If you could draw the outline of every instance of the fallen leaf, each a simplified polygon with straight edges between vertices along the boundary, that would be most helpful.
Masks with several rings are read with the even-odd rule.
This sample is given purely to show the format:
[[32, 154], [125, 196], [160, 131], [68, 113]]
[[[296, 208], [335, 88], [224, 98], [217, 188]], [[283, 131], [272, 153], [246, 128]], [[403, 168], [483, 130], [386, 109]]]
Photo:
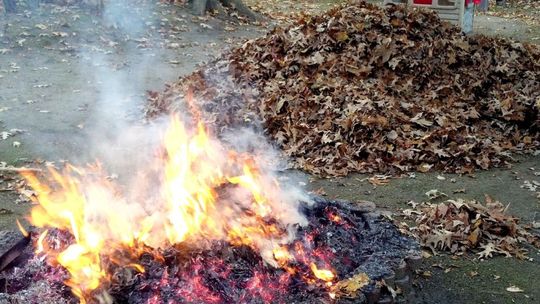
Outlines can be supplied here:
[[316, 189], [318, 190], [311, 191], [315, 194], [321, 196], [326, 196], [327, 194], [323, 188], [321, 187], [321, 188]]
[[507, 291], [509, 292], [516, 293], [520, 293], [525, 291], [520, 288], [514, 285], [511, 286], [506, 288]]
[[52, 35], [57, 37], [61, 37], [64, 38], [69, 36], [69, 34], [65, 32], [52, 32]]
[[[512, 151], [537, 151], [540, 143], [535, 117], [539, 115], [538, 100], [540, 69], [536, 63], [540, 51], [537, 46], [482, 36], [464, 36], [458, 28], [441, 22], [434, 13], [426, 10], [410, 10], [402, 6], [379, 7], [362, 1], [351, 1], [338, 8], [310, 18], [308, 23], [304, 16], [289, 25], [277, 27], [264, 36], [227, 51], [196, 71], [167, 86], [164, 92], [149, 97], [146, 114], [150, 118], [166, 112], [183, 111], [182, 97], [188, 89], [193, 91], [195, 103], [203, 120], [208, 121], [218, 130], [227, 131], [232, 126], [257, 122], [291, 161], [291, 166], [320, 176], [343, 176], [353, 172], [398, 174], [415, 170], [425, 172], [437, 170], [472, 175], [475, 170], [504, 166], [512, 161]], [[208, 17], [201, 18], [193, 17], [193, 23], [207, 29]]]
[[446, 194], [442, 192], [437, 189], [433, 189], [428, 191], [424, 194], [431, 200], [434, 200], [438, 198], [444, 197], [448, 197], [447, 196]]
[[382, 186], [387, 185], [390, 181], [388, 176], [374, 176], [369, 178], [368, 177], [368, 182], [373, 185], [376, 186]]
[[338, 297], [345, 298], [356, 298], [359, 292], [362, 288], [370, 283], [370, 279], [364, 272], [357, 274], [350, 278], [345, 279], [338, 282], [331, 287], [331, 291]]

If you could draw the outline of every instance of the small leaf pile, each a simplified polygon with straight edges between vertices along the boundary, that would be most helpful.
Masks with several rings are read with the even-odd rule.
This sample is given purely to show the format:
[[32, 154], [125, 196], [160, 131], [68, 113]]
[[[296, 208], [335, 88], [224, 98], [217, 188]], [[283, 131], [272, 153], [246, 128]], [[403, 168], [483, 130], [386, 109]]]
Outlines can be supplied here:
[[396, 173], [415, 170], [426, 171], [433, 169], [463, 173], [505, 165], [510, 152], [537, 149], [540, 145], [540, 47], [482, 36], [466, 37], [458, 28], [443, 22], [432, 12], [396, 6], [379, 7], [363, 2], [352, 2], [318, 16], [306, 16], [287, 28], [277, 27], [265, 36], [230, 51], [190, 75], [167, 87], [163, 93], [151, 93], [147, 114], [151, 116], [163, 112], [185, 110], [184, 95], [191, 91], [195, 100], [187, 105], [216, 126], [217, 130], [257, 122], [291, 160], [293, 166], [314, 174], [336, 176], [356, 172], [379, 172]]
[[412, 209], [405, 210], [404, 214], [413, 218], [417, 226], [410, 228], [406, 226], [402, 227], [402, 231], [417, 238], [422, 246], [430, 249], [435, 253], [439, 251], [449, 251], [453, 253], [461, 253], [473, 250], [481, 258], [489, 258], [496, 254], [525, 258], [526, 250], [524, 244], [529, 244], [540, 249], [540, 236], [533, 234], [518, 224], [518, 219], [505, 213], [506, 209], [503, 204], [487, 196], [485, 204], [474, 201], [465, 201], [461, 199], [449, 200], [444, 203], [423, 203]]

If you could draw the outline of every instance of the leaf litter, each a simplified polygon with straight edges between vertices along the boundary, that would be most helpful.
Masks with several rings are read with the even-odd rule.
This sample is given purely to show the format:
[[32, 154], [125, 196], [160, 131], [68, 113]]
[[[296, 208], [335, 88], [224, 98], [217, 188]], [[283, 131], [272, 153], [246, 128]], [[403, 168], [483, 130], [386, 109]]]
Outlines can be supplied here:
[[[202, 118], [214, 125], [217, 133], [235, 126], [259, 125], [291, 161], [291, 166], [321, 176], [342, 176], [352, 172], [397, 174], [407, 171], [426, 171], [438, 170], [469, 174], [474, 170], [505, 166], [512, 160], [510, 152], [531, 152], [539, 148], [540, 66], [540, 48], [535, 45], [482, 36], [465, 36], [455, 27], [442, 21], [432, 12], [395, 6], [381, 8], [364, 2], [352, 1], [318, 16], [303, 16], [290, 26], [277, 27], [262, 37], [226, 52], [216, 59], [175, 83], [169, 84], [163, 92], [150, 92], [147, 114], [150, 118], [163, 112], [202, 109]], [[195, 97], [193, 104], [183, 102], [187, 92]]]
[[492, 7], [487, 11], [483, 13], [487, 15], [505, 18], [521, 20], [530, 26], [540, 26], [540, 2], [536, 0], [513, 0], [508, 2], [507, 2], [505, 6], [496, 6]]
[[530, 231], [529, 226], [520, 225], [518, 219], [506, 213], [508, 207], [486, 195], [484, 204], [473, 200], [451, 199], [441, 203], [426, 202], [419, 204], [409, 204], [413, 208], [404, 210], [402, 214], [407, 218], [414, 221], [415, 226], [410, 227], [405, 223], [399, 223], [402, 232], [415, 237], [424, 248], [431, 250], [433, 254], [440, 252], [448, 252], [458, 255], [468, 252], [473, 252], [481, 259], [491, 258], [495, 255], [513, 256], [522, 259], [527, 259], [528, 248], [535, 247], [540, 249], [540, 236]]

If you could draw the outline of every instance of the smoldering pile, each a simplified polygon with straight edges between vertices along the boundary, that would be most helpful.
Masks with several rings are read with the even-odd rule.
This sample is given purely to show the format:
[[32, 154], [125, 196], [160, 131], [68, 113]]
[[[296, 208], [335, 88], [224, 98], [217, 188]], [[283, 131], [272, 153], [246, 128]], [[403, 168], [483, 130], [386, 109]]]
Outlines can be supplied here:
[[[137, 262], [145, 268], [143, 273], [131, 267], [120, 267], [110, 261], [108, 271], [112, 276], [108, 285], [104, 286], [107, 296], [103, 296], [103, 289], [97, 290], [95, 298], [88, 298], [88, 303], [98, 303], [100, 298], [105, 302], [124, 303], [308, 303], [330, 300], [331, 294], [343, 302], [366, 303], [367, 299], [373, 300], [392, 299], [391, 290], [411, 287], [408, 279], [420, 259], [417, 243], [410, 238], [403, 236], [391, 222], [374, 212], [374, 206], [367, 204], [352, 204], [341, 201], [328, 201], [314, 197], [314, 204], [310, 206], [303, 204], [302, 211], [310, 221], [308, 226], [299, 228], [298, 239], [288, 247], [298, 261], [293, 266], [298, 271], [293, 273], [267, 265], [256, 251], [245, 245], [232, 245], [220, 240], [203, 249], [185, 243], [162, 249], [156, 249], [142, 254]], [[69, 276], [63, 268], [46, 262], [47, 256], [32, 253], [33, 248], [28, 247], [24, 250], [29, 257], [4, 274], [4, 285], [0, 293], [0, 299], [13, 303], [73, 303], [78, 302], [63, 282]], [[321, 265], [329, 262], [337, 274], [332, 286], [317, 280], [309, 280], [311, 270], [303, 262], [307, 255]], [[66, 246], [74, 241], [72, 236], [65, 231], [51, 230], [46, 239], [60, 246]], [[46, 295], [47, 299], [41, 300]]]
[[193, 92], [195, 103], [206, 120], [214, 123], [218, 131], [233, 126], [261, 122], [265, 132], [290, 158], [293, 166], [318, 175], [344, 175], [350, 172], [381, 172], [396, 173], [413, 170], [427, 171], [433, 169], [462, 173], [505, 165], [510, 158], [509, 152], [535, 150], [540, 146], [539, 126], [540, 90], [540, 48], [534, 45], [481, 36], [467, 37], [456, 27], [441, 21], [434, 13], [397, 6], [378, 7], [364, 2], [354, 2], [329, 11], [319, 16], [305, 17], [288, 27], [278, 27], [262, 37], [230, 51], [188, 76], [170, 85], [161, 93], [151, 93], [147, 112], [149, 116], [185, 108], [184, 98], [187, 92]]

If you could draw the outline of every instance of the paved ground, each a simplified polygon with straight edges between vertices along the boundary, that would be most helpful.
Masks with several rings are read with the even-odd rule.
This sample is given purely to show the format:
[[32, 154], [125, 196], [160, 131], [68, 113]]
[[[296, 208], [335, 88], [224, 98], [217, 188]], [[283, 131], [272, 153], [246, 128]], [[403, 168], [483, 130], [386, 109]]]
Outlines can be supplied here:
[[536, 44], [540, 43], [540, 25], [531, 25], [519, 19], [508, 19], [496, 16], [484, 15], [476, 15], [474, 21], [474, 32], [492, 36], [509, 37], [515, 40], [531, 42]]
[[[138, 124], [143, 115], [141, 109], [146, 90], [159, 90], [165, 82], [173, 80], [194, 70], [197, 64], [212, 57], [226, 47], [239, 44], [243, 38], [255, 37], [267, 30], [263, 27], [249, 26], [243, 27], [212, 19], [197, 19], [178, 8], [162, 7], [153, 14], [138, 12], [137, 18], [124, 18], [120, 14], [112, 16], [103, 27], [94, 17], [81, 10], [57, 11], [52, 15], [46, 6], [42, 11], [0, 18], [0, 130], [14, 134], [0, 141], [0, 160], [12, 164], [22, 164], [26, 161], [38, 159], [57, 162], [63, 160], [75, 162], [104, 158], [119, 151], [129, 156], [135, 151], [124, 151], [117, 136], [128, 125]], [[540, 156], [517, 156], [518, 161], [512, 169], [481, 172], [472, 177], [433, 173], [392, 179], [388, 185], [375, 187], [366, 180], [367, 176], [355, 175], [340, 179], [320, 179], [306, 175], [308, 189], [323, 191], [330, 197], [352, 200], [372, 200], [380, 207], [395, 213], [409, 200], [422, 201], [427, 190], [438, 189], [452, 196], [481, 199], [485, 193], [511, 205], [509, 211], [527, 222], [540, 219], [540, 202], [536, 197], [537, 193], [523, 188], [525, 181], [540, 181]], [[443, 256], [427, 259], [423, 266], [425, 273], [417, 278], [417, 303], [537, 303], [540, 299], [540, 292], [535, 283], [540, 280], [540, 253], [531, 252], [532, 261], [501, 258], [480, 262], [471, 257], [457, 258]], [[538, 28], [520, 21], [480, 15], [477, 19], [476, 31], [537, 42]], [[16, 203], [17, 193], [10, 191], [0, 191], [0, 229], [14, 228], [14, 218], [26, 215], [29, 205]], [[524, 293], [508, 293], [505, 288], [513, 284], [523, 289]], [[0, 188], [8, 183], [9, 176], [4, 174], [0, 176]], [[455, 189], [465, 189], [465, 193], [451, 194]], [[431, 266], [442, 263], [443, 269]]]

